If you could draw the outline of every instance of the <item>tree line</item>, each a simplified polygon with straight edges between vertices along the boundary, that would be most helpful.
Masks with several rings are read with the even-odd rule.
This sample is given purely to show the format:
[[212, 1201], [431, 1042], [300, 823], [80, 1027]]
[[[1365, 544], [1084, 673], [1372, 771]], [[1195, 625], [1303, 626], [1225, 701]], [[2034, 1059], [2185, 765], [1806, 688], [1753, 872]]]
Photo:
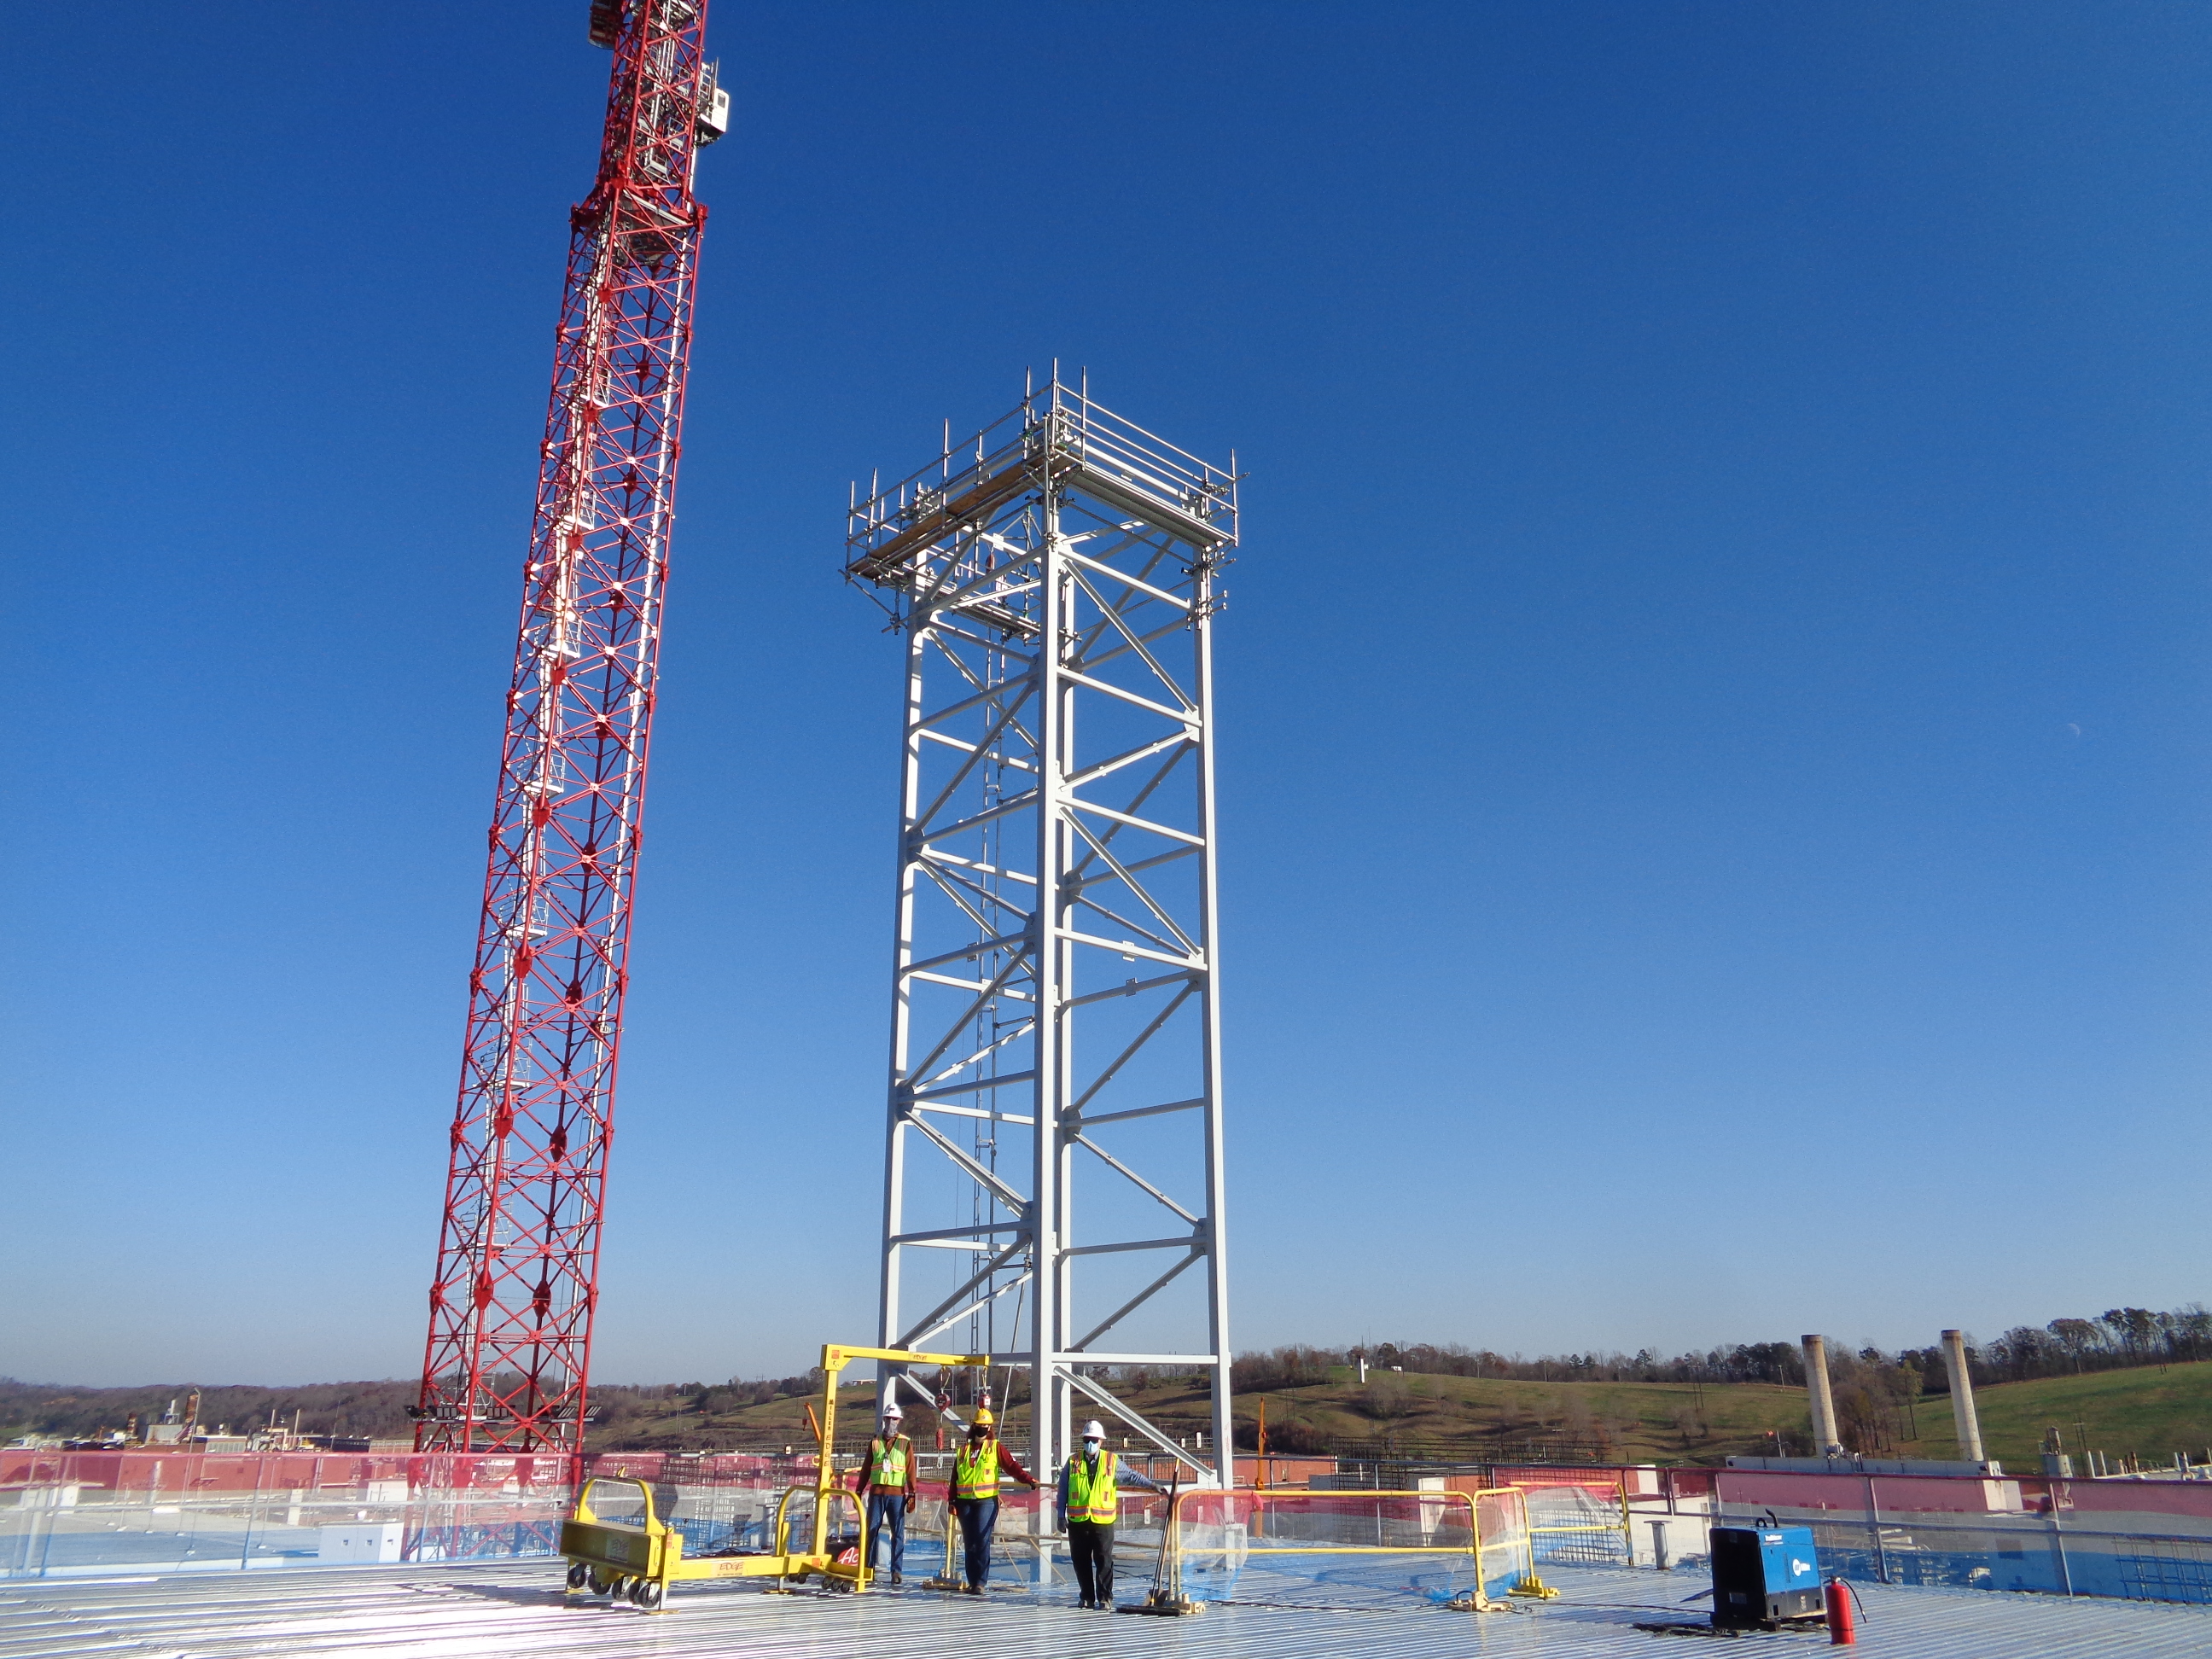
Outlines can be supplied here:
[[[0, 1376], [0, 1441], [23, 1436], [94, 1441], [135, 1426], [142, 1437], [173, 1403], [181, 1410], [198, 1386], [200, 1431], [246, 1434], [273, 1423], [289, 1429], [296, 1419], [304, 1435], [381, 1440], [411, 1439], [416, 1427], [408, 1410], [419, 1398], [419, 1382], [391, 1379], [279, 1387], [259, 1385], [198, 1385], [179, 1382], [111, 1388], [33, 1384]], [[672, 1385], [606, 1385], [592, 1387], [593, 1443], [604, 1428], [657, 1415], [679, 1391]], [[781, 1382], [738, 1385], [749, 1389], [781, 1389], [805, 1379], [786, 1379]]]
[[[1233, 1364], [1233, 1387], [1239, 1392], [1279, 1391], [1338, 1381], [1364, 1355], [1371, 1377], [1396, 1372], [1548, 1382], [1623, 1382], [1804, 1386], [1803, 1355], [1797, 1342], [1768, 1340], [1662, 1357], [1649, 1350], [1522, 1356], [1455, 1344], [1385, 1342], [1347, 1350], [1295, 1344], [1239, 1356]], [[1969, 1375], [1976, 1385], [2212, 1358], [2212, 1312], [2199, 1302], [2167, 1311], [2118, 1307], [2093, 1317], [2063, 1316], [2041, 1327], [2014, 1327], [1988, 1343], [1966, 1342]], [[1925, 1396], [1948, 1396], [1950, 1382], [1940, 1348], [1853, 1347], [1830, 1340], [1830, 1383], [1842, 1442], [1853, 1451], [1878, 1455], [1919, 1436], [1915, 1402]], [[1787, 1455], [1810, 1452], [1809, 1440], [1784, 1431], [1773, 1449]], [[1299, 1429], [1270, 1439], [1289, 1452]]]
[[[1521, 1356], [1458, 1344], [1386, 1343], [1347, 1349], [1294, 1344], [1237, 1357], [1231, 1382], [1238, 1393], [1286, 1389], [1334, 1382], [1364, 1354], [1371, 1372], [1507, 1378], [1527, 1381], [1803, 1384], [1802, 1352], [1795, 1341], [1764, 1341], [1662, 1357], [1649, 1350]], [[2168, 1311], [2126, 1307], [2010, 1328], [1986, 1344], [1968, 1340], [1969, 1371], [1977, 1385], [2212, 1358], [2212, 1310], [2195, 1301]], [[296, 1409], [306, 1433], [385, 1438], [410, 1437], [416, 1382], [386, 1380], [275, 1388], [248, 1386], [204, 1388], [200, 1422], [241, 1431], [270, 1420], [289, 1424]], [[1910, 1434], [1913, 1401], [1949, 1390], [1939, 1348], [1886, 1350], [1830, 1343], [1831, 1378], [1842, 1437], [1850, 1449], [1875, 1454]], [[113, 1389], [73, 1388], [0, 1378], [0, 1439], [22, 1435], [94, 1437], [124, 1427], [134, 1413], [143, 1429], [192, 1388], [185, 1382]], [[705, 1384], [594, 1386], [592, 1443], [602, 1447], [673, 1412], [708, 1416], [776, 1399], [818, 1394], [819, 1370], [801, 1376]], [[1026, 1377], [1000, 1374], [1001, 1411], [1027, 1398]], [[1143, 1370], [1117, 1379], [1139, 1390], [1157, 1379]]]
[[2051, 1321], [2044, 1328], [2014, 1327], [1980, 1351], [1972, 1369], [1975, 1381], [2008, 1381], [2212, 1358], [2212, 1312], [2201, 1303], [2191, 1303], [2178, 1310], [2161, 1311], [2135, 1308], [2112, 1309], [2093, 1318], [2068, 1317]]
[[[1385, 1343], [1344, 1349], [1293, 1345], [1239, 1355], [1233, 1364], [1233, 1385], [1239, 1392], [1292, 1388], [1323, 1382], [1364, 1355], [1371, 1370], [1549, 1382], [1577, 1381], [1803, 1384], [1802, 1349], [1794, 1340], [1737, 1344], [1662, 1358], [1650, 1350], [1541, 1355], [1533, 1358], [1456, 1344]], [[2193, 1302], [2174, 1310], [2114, 1308], [2092, 1318], [2061, 1317], [2041, 1328], [2016, 1326], [1986, 1345], [1966, 1340], [1970, 1376], [1977, 1384], [2212, 1358], [2212, 1310]], [[1939, 1348], [1853, 1348], [1831, 1341], [1831, 1372], [1869, 1367], [1913, 1371], [1919, 1379], [1915, 1393], [1947, 1393], [1948, 1379]]]

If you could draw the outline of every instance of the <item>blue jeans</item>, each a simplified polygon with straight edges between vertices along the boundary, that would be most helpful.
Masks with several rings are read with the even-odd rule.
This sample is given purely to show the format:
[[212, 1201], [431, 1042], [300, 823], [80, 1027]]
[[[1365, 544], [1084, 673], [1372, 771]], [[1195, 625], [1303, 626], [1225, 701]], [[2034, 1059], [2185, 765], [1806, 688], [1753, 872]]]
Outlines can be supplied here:
[[896, 1577], [902, 1577], [905, 1521], [908, 1498], [904, 1492], [884, 1494], [871, 1492], [867, 1501], [865, 1565], [872, 1571], [876, 1565], [879, 1530], [887, 1519], [890, 1532], [889, 1571]]
[[988, 1579], [990, 1557], [1000, 1500], [994, 1498], [955, 1501], [964, 1546], [966, 1583], [979, 1589]]

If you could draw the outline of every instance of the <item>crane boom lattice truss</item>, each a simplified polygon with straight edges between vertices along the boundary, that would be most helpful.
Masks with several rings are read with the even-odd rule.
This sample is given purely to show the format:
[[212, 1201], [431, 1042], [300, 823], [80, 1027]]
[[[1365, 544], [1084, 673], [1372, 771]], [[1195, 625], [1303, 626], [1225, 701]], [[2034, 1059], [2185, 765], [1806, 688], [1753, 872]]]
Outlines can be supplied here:
[[591, 35], [615, 52], [598, 176], [590, 195], [571, 212], [572, 239], [494, 815], [417, 1421], [419, 1448], [574, 1451], [581, 1449], [607, 1161], [699, 240], [706, 211], [691, 196], [697, 148], [720, 134], [728, 102], [702, 54], [704, 0], [593, 0]]
[[[1132, 1435], [1184, 1457], [1202, 1483], [1227, 1482], [1231, 1469], [1216, 927], [1211, 623], [1237, 522], [1236, 478], [1112, 415], [1055, 379], [1000, 422], [852, 509], [847, 574], [872, 586], [902, 628], [907, 663], [879, 1340], [888, 1349], [943, 1346], [942, 1332], [1031, 1376], [1036, 1468], [1051, 1471], [1065, 1458], [1074, 1412], [1121, 1416]], [[1200, 1422], [1147, 1423], [1090, 1374], [1103, 1364], [1199, 1372], [1212, 1395]]]

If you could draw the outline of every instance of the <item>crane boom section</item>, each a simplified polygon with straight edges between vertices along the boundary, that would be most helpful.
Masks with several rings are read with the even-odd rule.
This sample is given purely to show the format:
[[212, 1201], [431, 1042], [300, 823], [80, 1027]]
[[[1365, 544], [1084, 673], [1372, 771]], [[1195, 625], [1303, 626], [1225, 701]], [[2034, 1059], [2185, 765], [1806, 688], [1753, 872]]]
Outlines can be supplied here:
[[698, 147], [720, 135], [727, 101], [702, 53], [704, 0], [634, 0], [592, 6], [593, 34], [610, 33], [614, 55], [598, 177], [571, 216], [572, 234], [489, 850], [416, 1428], [422, 1449], [580, 1450], [634, 897], [703, 207], [691, 195]]

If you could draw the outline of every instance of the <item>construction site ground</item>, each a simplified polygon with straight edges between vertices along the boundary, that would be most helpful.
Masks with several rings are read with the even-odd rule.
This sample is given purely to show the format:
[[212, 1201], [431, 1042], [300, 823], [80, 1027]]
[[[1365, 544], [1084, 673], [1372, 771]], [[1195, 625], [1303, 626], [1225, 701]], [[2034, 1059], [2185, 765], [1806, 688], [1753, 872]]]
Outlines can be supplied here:
[[[21, 1581], [0, 1585], [0, 1659], [278, 1659], [298, 1655], [411, 1656], [415, 1659], [596, 1659], [596, 1656], [747, 1656], [747, 1659], [878, 1659], [884, 1654], [960, 1655], [963, 1659], [1332, 1659], [1356, 1650], [1365, 1659], [1443, 1659], [1474, 1653], [1563, 1658], [1696, 1652], [1711, 1637], [1672, 1638], [1637, 1629], [1638, 1623], [1698, 1620], [1699, 1575], [1591, 1568], [1554, 1571], [1560, 1600], [1480, 1614], [1416, 1605], [1352, 1609], [1218, 1604], [1191, 1618], [1115, 1615], [1078, 1609], [1073, 1587], [1000, 1589], [980, 1599], [920, 1589], [775, 1595], [750, 1586], [681, 1587], [659, 1614], [567, 1598], [557, 1559], [491, 1564], [210, 1573], [167, 1577]], [[1971, 1591], [1863, 1586], [1860, 1650], [1882, 1659], [1972, 1659], [1979, 1655], [2124, 1659], [2212, 1652], [2212, 1608]], [[1827, 1646], [1822, 1633], [1752, 1633], [1728, 1651], [1811, 1652]]]

